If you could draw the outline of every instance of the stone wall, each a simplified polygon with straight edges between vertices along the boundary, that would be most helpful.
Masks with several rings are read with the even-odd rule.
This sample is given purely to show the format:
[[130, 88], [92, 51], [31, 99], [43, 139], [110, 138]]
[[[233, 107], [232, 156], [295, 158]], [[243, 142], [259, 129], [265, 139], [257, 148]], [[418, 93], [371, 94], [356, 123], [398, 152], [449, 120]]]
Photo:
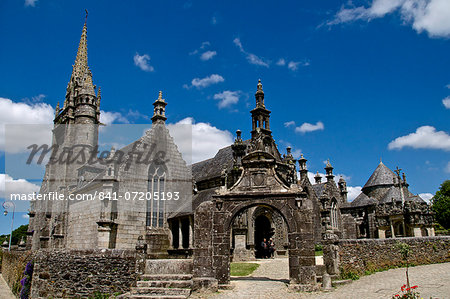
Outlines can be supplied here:
[[366, 271], [373, 272], [379, 270], [387, 269], [398, 266], [402, 266], [404, 263], [398, 250], [394, 247], [399, 242], [407, 243], [410, 247], [410, 251], [409, 264], [417, 265], [446, 262], [450, 262], [450, 237], [424, 237], [416, 238], [412, 237], [410, 238], [378, 239], [340, 240], [338, 246], [341, 274], [351, 272], [360, 275]]
[[19, 294], [21, 287], [20, 280], [24, 277], [23, 273], [26, 265], [32, 258], [30, 251], [3, 251], [3, 255], [1, 268], [1, 272], [4, 279], [15, 295]]
[[136, 277], [136, 251], [132, 250], [115, 250], [74, 250], [38, 251], [33, 253], [35, 265], [32, 281], [32, 286], [31, 297], [52, 297], [61, 298], [65, 297], [76, 298], [85, 298], [97, 292], [104, 294], [124, 293], [129, 291], [131, 287], [135, 285]]

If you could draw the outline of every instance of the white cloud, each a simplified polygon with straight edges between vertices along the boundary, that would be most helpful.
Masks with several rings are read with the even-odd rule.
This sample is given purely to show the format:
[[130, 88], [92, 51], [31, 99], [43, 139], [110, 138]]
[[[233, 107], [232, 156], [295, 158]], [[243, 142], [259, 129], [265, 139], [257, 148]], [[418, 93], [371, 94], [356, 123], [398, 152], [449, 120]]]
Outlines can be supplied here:
[[284, 58], [280, 58], [277, 62], [276, 65], [280, 66], [284, 66], [286, 63], [286, 62]]
[[218, 22], [217, 18], [214, 16], [211, 18], [211, 24], [216, 25]]
[[287, 121], [289, 122], [285, 122], [284, 125], [287, 129], [287, 127], [295, 126], [295, 121]]
[[219, 101], [218, 107], [221, 109], [222, 108], [228, 107], [232, 105], [237, 103], [239, 100], [240, 91], [232, 91], [226, 90], [213, 96], [214, 99]]
[[431, 199], [434, 195], [430, 193], [420, 193], [419, 196], [425, 201], [429, 204]]
[[[38, 126], [34, 127], [28, 126], [22, 126], [25, 124], [52, 124], [54, 116], [54, 110], [49, 104], [43, 103], [38, 103], [32, 104], [20, 102], [13, 102], [12, 100], [0, 97], [0, 150], [14, 153], [26, 151], [26, 148], [31, 144], [42, 144], [51, 142], [51, 136], [50, 125], [45, 131], [45, 127]], [[8, 130], [8, 144], [7, 149], [5, 143], [5, 130]], [[13, 136], [15, 138], [9, 138]]]
[[7, 174], [0, 174], [0, 198], [4, 198], [9, 199], [11, 194], [30, 194], [34, 192], [39, 192], [40, 187], [24, 179], [15, 179]]
[[448, 89], [450, 89], [450, 84], [447, 84], [446, 87]]
[[199, 46], [201, 47], [195, 50], [190, 53], [189, 54], [189, 55], [193, 55], [197, 54], [202, 50], [203, 50], [207, 47], [211, 46], [211, 43], [207, 41], [205, 41]]
[[36, 3], [38, 0], [25, 0], [25, 4], [24, 2], [25, 7], [35, 7]]
[[224, 82], [225, 80], [223, 77], [217, 74], [213, 74], [204, 78], [194, 78], [191, 82], [191, 86], [188, 86], [186, 83], [183, 87], [187, 89], [189, 89], [191, 87], [195, 87], [198, 89], [204, 88], [209, 86], [213, 84], [218, 84], [216, 83]]
[[347, 201], [351, 202], [352, 201], [358, 196], [361, 192], [362, 187], [360, 186], [353, 187], [349, 186], [347, 188], [348, 193], [347, 196]]
[[[185, 160], [189, 163], [195, 163], [210, 158], [214, 157], [218, 150], [233, 143], [233, 136], [228, 130], [221, 130], [208, 123], [200, 122], [196, 124], [194, 118], [188, 117], [174, 124], [168, 124], [167, 126]], [[193, 134], [187, 134], [185, 130], [190, 130]]]
[[148, 72], [152, 72], [154, 71], [154, 67], [149, 64], [150, 58], [149, 54], [139, 55], [139, 53], [136, 53], [134, 56], [134, 64], [140, 68], [142, 70]]
[[296, 149], [291, 152], [294, 158], [295, 159], [299, 159], [302, 153], [302, 150], [300, 149]]
[[358, 20], [363, 20], [368, 22], [374, 19], [383, 17], [390, 13], [399, 12], [401, 17], [405, 24], [411, 24], [414, 30], [420, 33], [424, 31], [428, 32], [428, 35], [432, 37], [450, 37], [450, 1], [446, 0], [373, 0], [369, 7], [359, 6], [361, 7], [348, 7], [342, 6], [333, 19], [327, 22], [327, 25], [332, 25], [351, 22]]
[[316, 124], [306, 123], [304, 123], [300, 126], [295, 128], [295, 132], [305, 133], [310, 132], [321, 130], [324, 130], [324, 124], [320, 121], [319, 120]]
[[200, 58], [202, 61], [206, 61], [211, 59], [218, 53], [215, 51], [207, 51], [201, 54]]
[[288, 64], [288, 68], [293, 71], [296, 71], [298, 68], [300, 64], [300, 62], [298, 62], [290, 61]]
[[268, 68], [270, 63], [269, 61], [265, 61], [265, 60], [252, 53], [245, 51], [239, 38], [235, 38], [233, 41], [233, 42], [239, 49], [242, 53], [246, 55], [246, 58], [250, 64], [252, 64], [266, 67]]
[[450, 151], [450, 135], [443, 131], [436, 131], [435, 127], [429, 126], [423, 126], [418, 128], [415, 132], [408, 135], [399, 137], [389, 143], [388, 147], [390, 150], [395, 149], [401, 149], [404, 147], [411, 147], [417, 149], [439, 149], [447, 151]]
[[450, 96], [448, 96], [442, 100], [442, 102], [446, 109], [450, 109]]
[[118, 122], [121, 123], [125, 123], [125, 124], [129, 123], [128, 119], [118, 112], [111, 112], [101, 111], [100, 116], [100, 122], [107, 125]]

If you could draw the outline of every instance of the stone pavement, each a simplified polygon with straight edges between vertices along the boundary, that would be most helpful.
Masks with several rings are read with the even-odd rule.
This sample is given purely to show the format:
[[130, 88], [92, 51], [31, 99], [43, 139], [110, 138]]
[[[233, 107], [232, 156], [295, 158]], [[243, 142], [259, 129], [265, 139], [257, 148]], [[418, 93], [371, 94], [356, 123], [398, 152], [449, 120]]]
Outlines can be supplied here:
[[16, 298], [10, 290], [6, 283], [1, 274], [0, 275], [0, 299], [16, 299]]
[[[298, 293], [289, 291], [287, 287], [288, 279], [288, 259], [274, 259], [272, 260], [257, 260], [260, 266], [251, 276], [247, 277], [232, 278], [232, 284], [235, 286], [233, 290], [222, 290], [215, 294], [205, 295], [194, 295], [193, 298], [223, 299], [228, 298], [233, 298], [237, 299], [244, 298], [260, 299], [267, 298], [280, 298], [284, 299], [299, 298], [311, 298], [330, 299], [341, 298], [370, 299], [391, 298], [400, 288], [406, 282], [405, 273], [405, 268], [395, 269], [377, 273], [368, 276], [364, 276], [348, 285], [341, 286], [330, 292]], [[413, 267], [409, 269], [411, 285], [417, 285], [422, 298], [429, 298], [438, 299], [450, 298], [450, 263], [443, 263]]]

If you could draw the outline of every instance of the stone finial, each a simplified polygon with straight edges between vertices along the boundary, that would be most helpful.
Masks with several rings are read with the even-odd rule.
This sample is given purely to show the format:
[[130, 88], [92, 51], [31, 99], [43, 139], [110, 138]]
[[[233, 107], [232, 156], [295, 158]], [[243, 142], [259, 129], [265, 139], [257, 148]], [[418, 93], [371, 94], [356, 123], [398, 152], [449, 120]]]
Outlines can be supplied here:
[[154, 113], [152, 119], [151, 117], [152, 122], [154, 122], [160, 120], [164, 122], [168, 119], [165, 116], [165, 108], [167, 104], [163, 98], [162, 95], [162, 91], [159, 91], [158, 99], [153, 103], [154, 109]]
[[110, 150], [110, 152], [108, 156], [108, 159], [112, 159], [115, 155], [115, 153], [116, 151], [114, 146], [112, 146]]
[[315, 178], [315, 182], [316, 184], [320, 184], [321, 182], [322, 177], [319, 173], [318, 170], [317, 172], [314, 178]]
[[259, 78], [257, 86], [257, 90], [255, 94], [256, 103], [256, 107], [261, 107], [265, 108], [264, 101], [264, 93], [262, 84], [260, 79]]
[[263, 91], [261, 80], [260, 78], [258, 81], [257, 87], [257, 91]]

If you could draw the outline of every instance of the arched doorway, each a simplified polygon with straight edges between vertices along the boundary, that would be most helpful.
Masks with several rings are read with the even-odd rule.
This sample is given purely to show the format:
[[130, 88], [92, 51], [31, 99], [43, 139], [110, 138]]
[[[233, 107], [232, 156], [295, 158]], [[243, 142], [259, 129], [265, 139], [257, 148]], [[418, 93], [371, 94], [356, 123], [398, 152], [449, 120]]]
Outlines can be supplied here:
[[[303, 290], [313, 290], [316, 285], [316, 270], [314, 252], [313, 212], [300, 196], [295, 193], [284, 193], [281, 199], [278, 194], [271, 196], [267, 193], [262, 200], [257, 193], [243, 199], [225, 195], [218, 195], [214, 197], [214, 201], [205, 201], [195, 209], [195, 239], [195, 246], [193, 258], [193, 272], [194, 290], [204, 288], [217, 289], [217, 284], [230, 284], [230, 273], [232, 228], [234, 220], [244, 211], [252, 207], [265, 206], [280, 214], [287, 227], [288, 271], [289, 283]], [[258, 220], [259, 226], [267, 228], [267, 220]]]
[[262, 243], [265, 239], [266, 241], [270, 239], [273, 235], [274, 234], [270, 220], [265, 216], [267, 215], [260, 215], [256, 217], [255, 222], [255, 234], [254, 232], [255, 240], [255, 247], [256, 251], [255, 254], [257, 258], [263, 258], [264, 256], [264, 249], [262, 245]]

